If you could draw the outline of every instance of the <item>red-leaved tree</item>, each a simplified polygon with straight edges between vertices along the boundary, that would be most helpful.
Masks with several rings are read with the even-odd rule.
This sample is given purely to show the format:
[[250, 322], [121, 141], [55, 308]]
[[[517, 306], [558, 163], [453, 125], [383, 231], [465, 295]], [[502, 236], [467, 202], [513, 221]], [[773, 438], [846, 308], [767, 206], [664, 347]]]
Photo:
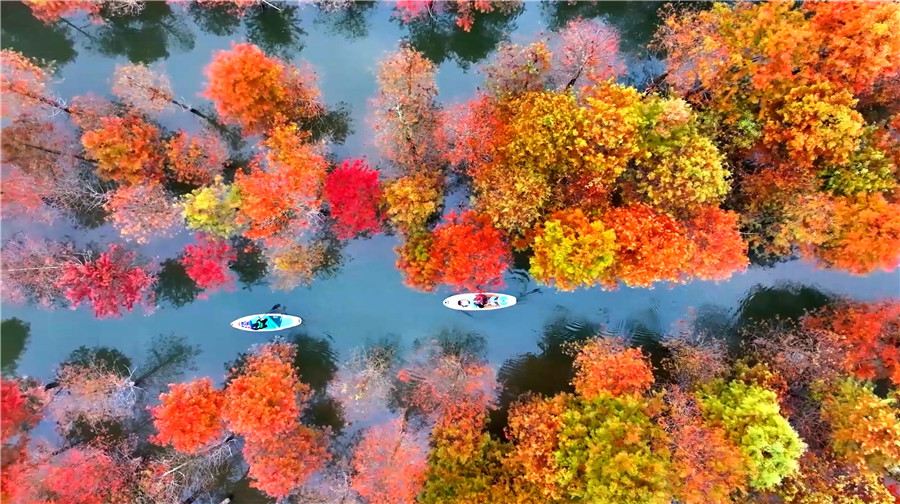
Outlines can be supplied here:
[[202, 289], [211, 291], [222, 287], [229, 289], [233, 288], [235, 276], [229, 269], [230, 262], [236, 260], [236, 254], [228, 240], [207, 235], [198, 235], [197, 244], [186, 245], [181, 262], [184, 266], [188, 276]]
[[587, 82], [598, 82], [622, 74], [625, 69], [624, 61], [619, 52], [619, 35], [613, 26], [602, 20], [575, 19], [569, 22], [560, 33], [559, 54], [555, 71], [559, 85], [579, 88]]
[[110, 244], [107, 250], [93, 258], [71, 261], [63, 266], [60, 277], [55, 283], [74, 309], [86, 301], [92, 306], [95, 316], [99, 318], [118, 317], [122, 315], [122, 310], [131, 311], [135, 305], [143, 305], [149, 309], [153, 306], [154, 294], [151, 288], [155, 281], [155, 276], [137, 262], [137, 254], [117, 244]]
[[440, 273], [440, 281], [461, 290], [475, 290], [503, 285], [502, 276], [510, 261], [510, 252], [502, 232], [494, 227], [491, 218], [471, 210], [458, 215], [454, 212], [450, 213], [442, 224], [435, 229], [429, 259], [432, 269]]
[[325, 196], [329, 203], [332, 215], [335, 220], [334, 229], [338, 239], [349, 239], [361, 233], [376, 233], [381, 229], [382, 217], [379, 209], [383, 197], [381, 187], [378, 181], [378, 172], [369, 168], [368, 164], [362, 159], [344, 160], [341, 166], [328, 174], [325, 183]]

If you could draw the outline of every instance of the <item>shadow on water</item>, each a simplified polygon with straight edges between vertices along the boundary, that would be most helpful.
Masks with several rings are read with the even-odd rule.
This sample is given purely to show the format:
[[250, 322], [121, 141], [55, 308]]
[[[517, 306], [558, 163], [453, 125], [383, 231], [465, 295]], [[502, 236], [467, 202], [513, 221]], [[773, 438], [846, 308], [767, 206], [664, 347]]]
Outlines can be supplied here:
[[46, 61], [55, 61], [57, 66], [62, 66], [74, 60], [77, 55], [69, 29], [62, 25], [47, 25], [33, 16], [29, 7], [18, 1], [4, 1], [0, 6], [3, 21], [0, 25], [0, 45], [4, 49], [13, 49], [31, 57]]
[[145, 2], [144, 7], [138, 14], [110, 14], [107, 6], [100, 11], [105, 23], [86, 27], [80, 32], [87, 37], [88, 47], [108, 56], [123, 56], [133, 63], [149, 63], [167, 58], [170, 50], [188, 51], [194, 48], [195, 36], [184, 17], [173, 11], [168, 2]]
[[836, 297], [813, 286], [789, 283], [772, 286], [757, 285], [749, 290], [745, 297], [741, 300], [731, 323], [728, 338], [729, 351], [734, 355], [741, 356], [747, 338], [756, 333], [755, 329], [768, 322], [775, 321], [790, 325], [798, 323], [801, 317], [807, 313], [830, 305], [837, 301]]
[[254, 242], [244, 237], [239, 237], [232, 238], [232, 247], [235, 254], [235, 259], [229, 263], [229, 267], [237, 276], [239, 281], [242, 285], [242, 289], [251, 290], [255, 286], [264, 285], [266, 282], [265, 278], [268, 272], [268, 266], [262, 254], [262, 249]]
[[25, 349], [30, 335], [30, 324], [17, 318], [12, 318], [1, 321], [0, 325], [0, 372], [4, 375], [15, 375], [17, 367], [17, 362], [22, 353]]
[[303, 129], [309, 130], [311, 134], [310, 141], [315, 142], [323, 140], [339, 145], [343, 144], [348, 136], [355, 132], [352, 125], [352, 111], [350, 105], [345, 102], [339, 102], [324, 113], [310, 120], [305, 120], [301, 122]]
[[72, 366], [85, 368], [98, 367], [113, 372], [118, 375], [123, 377], [131, 375], [132, 365], [132, 359], [119, 350], [111, 347], [94, 347], [80, 346], [69, 354], [68, 358], [60, 364], [60, 367], [67, 366]]
[[489, 55], [501, 41], [507, 38], [509, 33], [516, 29], [514, 21], [524, 10], [519, 7], [510, 11], [496, 11], [486, 14], [476, 13], [474, 25], [468, 33], [457, 25], [455, 12], [445, 12], [419, 18], [407, 23], [397, 20], [408, 29], [407, 40], [411, 46], [421, 52], [429, 59], [438, 65], [447, 60], [455, 61], [461, 68], [467, 69], [473, 64], [481, 61]]
[[624, 51], [631, 52], [644, 50], [653, 37], [659, 16], [658, 11], [665, 2], [603, 1], [592, 1], [582, 0], [576, 2], [562, 1], [541, 3], [542, 15], [546, 21], [548, 28], [554, 31], [561, 30], [568, 22], [579, 19], [605, 18], [617, 28], [621, 36], [621, 46]]
[[201, 4], [197, 2], [190, 2], [187, 7], [187, 11], [192, 20], [202, 32], [216, 36], [229, 36], [233, 35], [240, 29], [242, 20], [241, 17], [230, 10], [230, 6], [226, 2], [216, 3]]
[[329, 33], [339, 35], [351, 40], [361, 39], [367, 37], [369, 32], [369, 27], [372, 10], [377, 3], [373, 1], [355, 1], [345, 8], [339, 8], [332, 11], [319, 10], [314, 21], [315, 24], [326, 26]]
[[470, 359], [484, 359], [487, 347], [487, 340], [483, 335], [472, 332], [467, 332], [456, 329], [443, 329], [434, 336], [415, 340], [412, 345], [413, 351], [424, 349], [435, 348], [441, 355], [460, 357]]
[[298, 54], [304, 47], [303, 40], [307, 34], [300, 26], [300, 22], [297, 5], [281, 5], [277, 8], [263, 3], [256, 7], [244, 17], [244, 21], [248, 40], [259, 47], [268, 54], [289, 60]]
[[545, 396], [551, 396], [561, 392], [570, 392], [574, 390], [570, 384], [573, 374], [572, 368], [573, 356], [566, 349], [567, 345], [581, 342], [601, 332], [601, 327], [584, 319], [561, 315], [543, 327], [538, 346], [540, 352], [536, 354], [529, 352], [506, 360], [499, 369], [498, 378], [502, 387], [498, 400], [498, 408], [490, 413], [489, 431], [496, 436], [503, 436], [503, 430], [507, 423], [509, 406], [524, 394], [530, 393]]
[[194, 301], [203, 291], [188, 275], [185, 268], [180, 261], [180, 256], [176, 258], [171, 258], [161, 262], [156, 283], [154, 287], [157, 303], [165, 302], [177, 309]]

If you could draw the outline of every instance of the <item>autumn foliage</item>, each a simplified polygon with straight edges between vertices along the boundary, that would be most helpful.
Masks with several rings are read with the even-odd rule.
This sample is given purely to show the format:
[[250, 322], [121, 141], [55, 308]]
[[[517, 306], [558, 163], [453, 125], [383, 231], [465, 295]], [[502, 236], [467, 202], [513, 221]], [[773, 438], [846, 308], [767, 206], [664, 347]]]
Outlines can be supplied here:
[[532, 250], [534, 254], [531, 260], [530, 273], [541, 283], [552, 284], [561, 290], [573, 290], [580, 286], [589, 286], [609, 279], [605, 273], [612, 264], [615, 251], [615, 233], [607, 228], [599, 221], [590, 221], [579, 209], [569, 211], [565, 210], [556, 212], [536, 230]]
[[156, 235], [164, 236], [182, 223], [181, 213], [175, 203], [165, 190], [162, 185], [156, 182], [150, 182], [120, 187], [113, 192], [105, 206], [110, 215], [113, 224], [122, 236], [141, 244], [147, 243]]
[[99, 177], [126, 184], [135, 184], [148, 179], [159, 179], [162, 174], [162, 144], [159, 137], [159, 129], [135, 115], [124, 117], [102, 117], [99, 121], [99, 127], [84, 132], [81, 140], [86, 152], [97, 160]]
[[373, 121], [377, 144], [383, 156], [409, 172], [424, 169], [434, 168], [439, 157], [433, 136], [440, 126], [435, 100], [437, 89], [434, 78], [435, 66], [419, 52], [409, 47], [404, 47], [387, 56], [380, 62], [376, 79], [379, 86], [379, 92], [374, 102]]
[[580, 396], [591, 399], [603, 394], [615, 396], [628, 395], [640, 395], [649, 389], [654, 380], [651, 367], [648, 360], [639, 349], [624, 347], [619, 340], [607, 339], [592, 339], [580, 349], [574, 361], [574, 366], [576, 371], [573, 383], [576, 391]]
[[435, 229], [429, 253], [429, 261], [431, 269], [440, 272], [440, 282], [448, 284], [458, 289], [477, 290], [502, 285], [502, 275], [510, 261], [508, 248], [501, 232], [494, 228], [489, 218], [471, 210], [458, 215], [452, 212], [446, 218], [444, 223]]
[[214, 290], [221, 287], [231, 288], [235, 280], [234, 275], [228, 270], [230, 262], [236, 260], [236, 255], [232, 250], [231, 244], [223, 239], [203, 235], [198, 238], [198, 243], [186, 246], [182, 262], [188, 275], [202, 290]]
[[294, 428], [310, 388], [300, 381], [292, 365], [296, 350], [295, 346], [279, 343], [272, 343], [263, 346], [248, 358], [241, 368], [233, 370], [233, 377], [224, 393], [223, 416], [232, 431], [253, 438], [261, 443], [260, 448], [267, 448], [266, 441], [273, 440]]
[[900, 386], [900, 304], [891, 300], [878, 303], [846, 303], [829, 310], [811, 314], [804, 318], [803, 324], [806, 329], [818, 334], [826, 346], [837, 353], [844, 371], [861, 379], [870, 379], [887, 378]]
[[729, 278], [733, 273], [745, 270], [748, 264], [747, 253], [747, 245], [741, 235], [739, 227], [739, 217], [736, 213], [711, 206], [705, 206], [698, 210], [696, 215], [686, 222], [687, 237], [693, 242], [694, 250], [686, 269], [695, 277], [705, 280], [723, 280]]
[[294, 124], [275, 127], [263, 143], [267, 149], [265, 155], [251, 163], [249, 170], [237, 172], [234, 185], [241, 202], [235, 220], [236, 225], [245, 227], [244, 236], [251, 239], [268, 240], [273, 244], [281, 244], [287, 237], [283, 235], [290, 231], [299, 232], [309, 226], [312, 215], [317, 214], [320, 205], [321, 186], [324, 180], [326, 163], [317, 146], [307, 143], [308, 134]]
[[26, 2], [35, 17], [47, 24], [53, 24], [63, 17], [85, 13], [92, 15], [98, 14], [100, 9], [100, 3], [91, 1], [49, 0], [30, 0]]
[[98, 254], [95, 258], [70, 262], [64, 265], [56, 285], [74, 309], [85, 302], [89, 303], [98, 318], [119, 317], [123, 310], [130, 311], [138, 304], [149, 308], [153, 306], [153, 293], [150, 289], [155, 280], [153, 275], [146, 269], [137, 263], [137, 254], [124, 248], [120, 245], [112, 244], [105, 251]]
[[310, 70], [301, 70], [268, 56], [257, 46], [250, 44], [233, 44], [230, 50], [218, 51], [205, 71], [209, 82], [204, 94], [213, 101], [220, 116], [227, 121], [241, 126], [246, 135], [264, 134], [274, 127], [287, 121], [313, 117], [320, 113], [319, 91], [315, 83], [315, 76]]
[[204, 378], [192, 382], [180, 384], [170, 384], [169, 392], [160, 395], [161, 404], [151, 410], [158, 433], [151, 440], [162, 445], [170, 444], [178, 451], [186, 453], [196, 453], [221, 437], [224, 430], [221, 415], [223, 401], [222, 392], [214, 389], [210, 378]]
[[687, 237], [684, 226], [666, 214], [658, 214], [645, 205], [638, 204], [631, 206], [612, 209], [606, 217], [615, 234], [618, 246], [615, 258], [615, 273], [617, 278], [630, 286], [649, 286], [657, 280], [679, 281], [685, 273], [685, 268], [693, 254], [693, 245]]
[[248, 475], [252, 480], [251, 485], [272, 497], [278, 499], [288, 496], [308, 479], [310, 475], [322, 467], [329, 458], [323, 433], [301, 425], [295, 425], [286, 431], [281, 431], [278, 437], [248, 436], [243, 453], [250, 467]]
[[365, 499], [372, 504], [413, 504], [424, 483], [426, 464], [426, 440], [402, 419], [395, 419], [372, 427], [365, 432], [364, 436], [355, 449], [352, 463], [355, 473], [350, 486]]
[[179, 131], [166, 142], [166, 154], [169, 161], [169, 167], [173, 174], [173, 178], [179, 182], [196, 185], [204, 185], [212, 183], [215, 177], [221, 173], [224, 163], [227, 158], [227, 151], [222, 140], [209, 130], [205, 130], [199, 134], [191, 137], [185, 131]]
[[348, 239], [365, 232], [378, 233], [381, 225], [381, 214], [382, 190], [378, 180], [378, 172], [369, 168], [364, 159], [344, 160], [341, 166], [328, 174], [325, 183], [325, 193], [332, 215], [336, 222], [334, 227], [338, 239]]

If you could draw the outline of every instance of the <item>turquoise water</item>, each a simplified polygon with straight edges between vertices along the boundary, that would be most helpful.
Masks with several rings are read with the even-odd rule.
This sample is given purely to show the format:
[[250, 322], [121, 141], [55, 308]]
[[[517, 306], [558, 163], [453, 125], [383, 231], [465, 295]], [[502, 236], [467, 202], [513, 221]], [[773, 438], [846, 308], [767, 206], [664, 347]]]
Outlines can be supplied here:
[[[546, 325], [562, 316], [603, 324], [623, 333], [640, 326], [661, 333], [696, 313], [728, 318], [755, 287], [754, 308], [761, 314], [793, 309], [804, 303], [804, 296], [771, 289], [791, 282], [862, 300], [874, 300], [900, 293], [900, 272], [882, 272], [862, 277], [818, 268], [798, 260], [766, 268], [754, 267], [724, 283], [702, 282], [653, 289], [585, 290], [567, 294], [540, 287], [520, 272], [507, 274], [505, 291], [520, 298], [515, 308], [471, 315], [443, 308], [441, 300], [452, 292], [419, 293], [404, 286], [399, 272], [394, 268], [396, 237], [381, 235], [371, 239], [350, 241], [342, 251], [340, 265], [333, 274], [290, 292], [275, 291], [265, 284], [217, 292], [177, 307], [163, 298], [154, 314], [130, 313], [120, 319], [96, 320], [88, 309], [47, 311], [28, 306], [2, 306], [2, 319], [15, 317], [30, 325], [26, 341], [16, 360], [18, 373], [50, 379], [56, 365], [78, 346], [108, 345], [140, 362], [156, 335], [177, 335], [200, 348], [195, 367], [184, 378], [207, 375], [221, 380], [225, 363], [269, 336], [232, 330], [228, 324], [242, 315], [264, 312], [278, 302], [305, 321], [301, 327], [310, 336], [327, 339], [338, 359], [352, 348], [389, 335], [408, 347], [414, 341], [451, 329], [479, 333], [486, 338], [488, 358], [497, 365], [524, 352], [536, 352]], [[663, 67], [642, 48], [653, 32], [658, 3], [619, 3], [542, 5], [529, 2], [520, 13], [478, 17], [472, 33], [465, 33], [448, 23], [417, 23], [407, 27], [392, 19], [389, 5], [358, 4], [348, 12], [324, 13], [313, 7], [267, 10], [242, 20], [205, 14], [197, 16], [155, 1], [137, 18], [118, 18], [101, 27], [81, 18], [50, 28], [33, 19], [21, 4], [2, 2], [2, 46], [58, 63], [56, 90], [64, 99], [87, 93], [110, 96], [109, 80], [116, 64], [141, 61], [158, 65], [169, 75], [178, 98], [195, 106], [209, 106], [199, 95], [204, 86], [203, 69], [216, 50], [228, 48], [232, 41], [249, 41], [292, 61], [307, 60], [317, 69], [323, 95], [331, 110], [346, 110], [347, 116], [336, 125], [350, 129], [344, 143], [333, 148], [335, 159], [364, 156], [377, 165], [366, 118], [369, 101], [376, 91], [374, 73], [377, 61], [405, 38], [439, 64], [437, 79], [441, 103], [448, 104], [469, 98], [481, 80], [476, 67], [504, 37], [523, 43], [557, 27], [575, 15], [604, 16], [621, 30], [630, 62], [628, 80], [638, 85]], [[2, 236], [28, 229], [51, 237], [71, 236], [79, 243], [117, 241], [117, 232], [108, 226], [87, 230], [60, 223], [51, 227], [3, 221]], [[177, 255], [192, 238], [184, 231], [171, 238], [160, 238], [140, 250], [160, 263]], [[190, 114], [171, 110], [159, 118], [164, 127], [197, 130], [200, 126]], [[3, 327], [4, 367], [17, 352], [16, 328], [8, 324]], [[538, 380], [552, 368], [526, 368]]]

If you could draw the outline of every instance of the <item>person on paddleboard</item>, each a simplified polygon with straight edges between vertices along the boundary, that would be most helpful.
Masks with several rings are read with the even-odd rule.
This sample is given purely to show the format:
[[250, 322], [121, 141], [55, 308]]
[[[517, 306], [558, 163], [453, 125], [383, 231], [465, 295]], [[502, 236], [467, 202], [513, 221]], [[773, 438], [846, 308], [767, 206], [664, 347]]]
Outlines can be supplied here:
[[254, 330], [259, 330], [267, 327], [268, 319], [267, 317], [260, 317], [255, 321], [251, 322], [250, 328]]

